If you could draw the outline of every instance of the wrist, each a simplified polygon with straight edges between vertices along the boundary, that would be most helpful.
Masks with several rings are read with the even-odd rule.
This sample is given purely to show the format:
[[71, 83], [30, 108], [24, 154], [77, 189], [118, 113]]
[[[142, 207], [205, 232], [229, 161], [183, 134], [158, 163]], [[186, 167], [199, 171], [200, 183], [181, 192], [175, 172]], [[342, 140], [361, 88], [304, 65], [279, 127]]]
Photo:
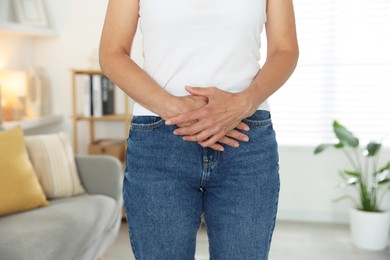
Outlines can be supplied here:
[[173, 116], [174, 114], [174, 108], [179, 106], [179, 104], [178, 104], [180, 100], [175, 96], [169, 93], [167, 93], [163, 96], [162, 96], [155, 100], [155, 106], [151, 107], [151, 111], [152, 111], [161, 117], [161, 118], [166, 119]]
[[250, 116], [254, 114], [256, 111], [259, 105], [256, 101], [255, 98], [255, 94], [248, 88], [244, 90], [244, 91], [237, 93], [238, 96], [241, 101], [240, 102], [241, 106], [243, 109], [243, 117], [245, 118]]
[[165, 120], [178, 114], [179, 114], [180, 109], [182, 106], [182, 100], [176, 96], [170, 94], [164, 100], [164, 102], [162, 102], [159, 114], [161, 118], [165, 119]]

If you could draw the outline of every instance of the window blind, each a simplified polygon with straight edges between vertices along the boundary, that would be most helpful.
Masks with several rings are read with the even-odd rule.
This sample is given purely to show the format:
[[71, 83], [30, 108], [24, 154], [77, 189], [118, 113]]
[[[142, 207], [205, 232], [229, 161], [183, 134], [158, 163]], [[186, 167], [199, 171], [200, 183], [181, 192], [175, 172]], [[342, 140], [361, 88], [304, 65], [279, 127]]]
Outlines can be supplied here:
[[300, 48], [300, 58], [295, 72], [288, 82], [269, 99], [275, 129], [277, 133], [277, 139], [280, 144], [314, 144], [331, 141], [334, 137], [332, 130], [332, 123], [335, 118], [349, 129], [364, 142], [372, 140], [379, 140], [390, 133], [390, 1], [386, 0], [294, 0], [297, 29]]

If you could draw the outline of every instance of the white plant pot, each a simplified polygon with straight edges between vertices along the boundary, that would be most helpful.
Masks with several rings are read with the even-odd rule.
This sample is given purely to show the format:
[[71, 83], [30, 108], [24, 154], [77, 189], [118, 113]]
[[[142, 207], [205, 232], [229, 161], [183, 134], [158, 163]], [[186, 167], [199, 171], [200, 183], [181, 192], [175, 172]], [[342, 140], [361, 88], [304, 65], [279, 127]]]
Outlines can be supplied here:
[[390, 212], [368, 212], [355, 209], [350, 209], [350, 226], [352, 238], [354, 243], [356, 247], [366, 250], [371, 250], [375, 251], [384, 250], [389, 244], [390, 217]]

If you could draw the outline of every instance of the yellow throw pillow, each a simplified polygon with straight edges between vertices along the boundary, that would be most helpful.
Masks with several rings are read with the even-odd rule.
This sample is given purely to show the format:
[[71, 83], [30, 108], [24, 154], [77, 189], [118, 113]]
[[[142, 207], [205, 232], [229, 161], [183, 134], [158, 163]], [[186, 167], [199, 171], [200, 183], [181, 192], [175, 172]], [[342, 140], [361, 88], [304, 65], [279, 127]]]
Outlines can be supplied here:
[[45, 195], [39, 183], [31, 162], [29, 160], [25, 145], [22, 128], [17, 127], [12, 129], [4, 131], [0, 131], [0, 216], [32, 209], [42, 206], [48, 205]]

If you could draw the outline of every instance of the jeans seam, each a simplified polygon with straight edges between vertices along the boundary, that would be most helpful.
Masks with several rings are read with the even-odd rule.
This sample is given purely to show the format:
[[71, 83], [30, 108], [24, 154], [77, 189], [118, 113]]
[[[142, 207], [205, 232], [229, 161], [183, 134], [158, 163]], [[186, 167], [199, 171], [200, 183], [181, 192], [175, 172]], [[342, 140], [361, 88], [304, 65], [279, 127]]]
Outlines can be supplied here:
[[[138, 253], [136, 245], [135, 247], [134, 228], [128, 223], [128, 228], [130, 244], [133, 252], [134, 257], [136, 260], [141, 259], [138, 257]], [[127, 198], [127, 192], [125, 188], [125, 185], [123, 185], [122, 191], [123, 193], [124, 203], [126, 207], [126, 203], [125, 199]], [[126, 220], [127, 218], [127, 209], [126, 211]], [[127, 167], [126, 166], [125, 172], [127, 171]], [[124, 178], [126, 179], [127, 177], [125, 176]]]
[[272, 238], [276, 223], [276, 220], [278, 208], [279, 197], [280, 189], [280, 183], [279, 186], [276, 198], [274, 214], [273, 219], [272, 225], [271, 225], [269, 233], [268, 248], [268, 253], [269, 253], [272, 240]]

